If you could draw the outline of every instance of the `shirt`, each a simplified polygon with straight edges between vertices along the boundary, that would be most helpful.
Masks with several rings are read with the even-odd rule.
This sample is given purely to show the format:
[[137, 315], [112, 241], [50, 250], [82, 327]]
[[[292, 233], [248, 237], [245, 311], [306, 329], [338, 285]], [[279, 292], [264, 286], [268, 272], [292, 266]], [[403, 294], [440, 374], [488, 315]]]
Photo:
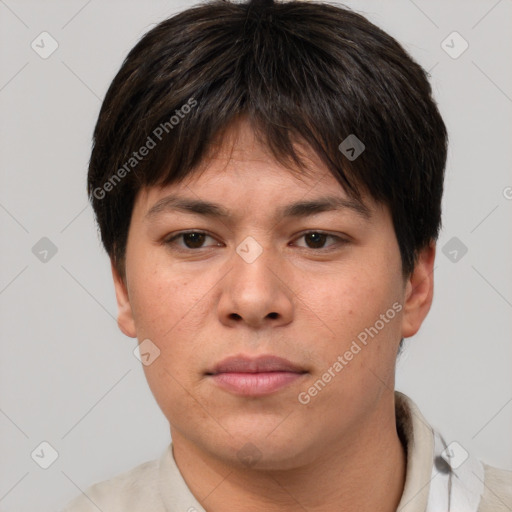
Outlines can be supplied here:
[[[397, 431], [407, 453], [406, 475], [403, 493], [396, 512], [512, 512], [512, 472], [488, 466], [472, 456], [457, 442], [446, 443], [442, 436], [429, 425], [414, 402], [403, 393], [395, 391], [395, 406]], [[67, 505], [63, 512], [174, 512], [206, 512], [190, 491], [177, 466], [173, 456], [171, 442], [159, 459], [146, 462], [109, 480], [92, 485]]]

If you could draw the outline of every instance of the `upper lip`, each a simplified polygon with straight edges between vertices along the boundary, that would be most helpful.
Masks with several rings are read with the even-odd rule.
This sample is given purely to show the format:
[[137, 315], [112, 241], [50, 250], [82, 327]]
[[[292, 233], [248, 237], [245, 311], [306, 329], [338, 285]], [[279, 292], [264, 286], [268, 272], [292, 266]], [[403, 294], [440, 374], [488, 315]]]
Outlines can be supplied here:
[[305, 373], [306, 371], [302, 368], [286, 359], [271, 355], [263, 355], [258, 357], [236, 356], [232, 356], [223, 360], [214, 366], [207, 374], [213, 375], [221, 373], [250, 373], [273, 372], [282, 372]]

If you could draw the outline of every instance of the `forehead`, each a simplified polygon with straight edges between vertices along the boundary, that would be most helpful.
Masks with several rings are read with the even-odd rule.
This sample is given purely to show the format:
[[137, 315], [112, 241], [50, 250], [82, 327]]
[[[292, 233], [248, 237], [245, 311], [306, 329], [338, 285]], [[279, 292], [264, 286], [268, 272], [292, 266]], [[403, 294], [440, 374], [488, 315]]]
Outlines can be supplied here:
[[265, 174], [266, 179], [287, 182], [291, 186], [291, 182], [295, 181], [297, 186], [307, 186], [326, 178], [333, 178], [324, 164], [315, 152], [305, 144], [295, 143], [294, 149], [303, 161], [304, 168], [300, 169], [295, 163], [278, 162], [259, 132], [254, 129], [246, 118], [242, 118], [231, 124], [224, 133], [220, 134], [211, 141], [209, 152], [203, 162], [189, 175], [188, 186], [222, 177], [224, 172], [231, 172], [231, 174], [240, 175], [247, 180]]
[[[221, 135], [214, 140], [207, 155], [199, 165], [181, 181], [170, 185], [147, 187], [139, 193], [137, 202], [146, 213], [158, 202], [170, 194], [184, 196], [190, 199], [209, 200], [225, 205], [227, 209], [235, 205], [250, 207], [282, 203], [286, 202], [323, 197], [339, 198], [348, 202], [359, 203], [353, 197], [349, 196], [338, 180], [334, 177], [317, 154], [308, 146], [298, 143], [294, 144], [294, 148], [304, 165], [303, 169], [291, 162], [278, 162], [267, 145], [246, 120], [242, 119], [232, 125]], [[361, 206], [372, 209], [372, 201], [362, 194]]]

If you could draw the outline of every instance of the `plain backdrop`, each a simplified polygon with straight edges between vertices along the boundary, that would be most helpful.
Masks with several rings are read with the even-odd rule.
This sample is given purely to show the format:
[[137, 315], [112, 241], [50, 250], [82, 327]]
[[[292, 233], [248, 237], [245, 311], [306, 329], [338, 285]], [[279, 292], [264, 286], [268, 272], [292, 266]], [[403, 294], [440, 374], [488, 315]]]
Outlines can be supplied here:
[[[0, 259], [1, 354], [0, 359], [0, 511], [56, 511], [86, 487], [159, 456], [170, 441], [168, 424], [147, 387], [140, 362], [133, 355], [136, 342], [119, 333], [116, 323], [116, 307], [108, 259], [101, 246], [85, 190], [86, 171], [91, 147], [91, 136], [103, 96], [126, 54], [146, 31], [165, 18], [189, 6], [189, 2], [168, 0], [136, 1], [62, 0], [48, 1], [0, 0], [0, 224], [3, 244]], [[512, 236], [512, 0], [406, 0], [380, 1], [354, 0], [345, 3], [391, 33], [430, 74], [435, 96], [450, 133], [450, 146], [443, 205], [444, 221], [435, 267], [435, 297], [433, 307], [419, 334], [408, 340], [397, 370], [397, 389], [407, 393], [448, 442], [456, 441], [488, 464], [512, 470]], [[58, 457], [47, 470], [37, 464], [37, 452], [48, 459], [54, 452], [41, 442], [50, 443]], [[54, 39], [59, 47], [44, 60], [39, 53], [51, 50]], [[45, 38], [37, 51], [30, 45]], [[48, 251], [41, 262], [41, 247]], [[467, 50], [453, 58], [467, 43]]]

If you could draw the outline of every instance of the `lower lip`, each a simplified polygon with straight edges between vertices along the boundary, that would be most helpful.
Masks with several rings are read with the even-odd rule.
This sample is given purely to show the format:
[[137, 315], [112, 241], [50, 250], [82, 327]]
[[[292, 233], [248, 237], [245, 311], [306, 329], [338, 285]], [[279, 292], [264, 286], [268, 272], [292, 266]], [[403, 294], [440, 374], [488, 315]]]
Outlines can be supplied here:
[[234, 393], [246, 396], [261, 396], [276, 392], [300, 378], [304, 374], [284, 371], [282, 372], [241, 373], [222, 373], [210, 376], [221, 388]]

